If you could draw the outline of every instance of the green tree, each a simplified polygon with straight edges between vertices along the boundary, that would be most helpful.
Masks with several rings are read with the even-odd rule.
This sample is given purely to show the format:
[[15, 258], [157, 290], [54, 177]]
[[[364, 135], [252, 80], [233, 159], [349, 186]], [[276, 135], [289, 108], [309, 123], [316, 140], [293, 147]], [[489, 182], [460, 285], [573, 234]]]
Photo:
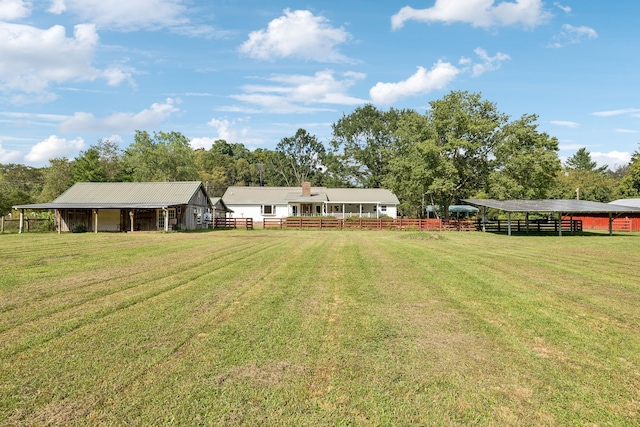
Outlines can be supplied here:
[[42, 192], [38, 198], [40, 202], [50, 202], [56, 198], [74, 184], [73, 173], [73, 163], [66, 158], [58, 158], [50, 159], [48, 167], [44, 171], [44, 184]]
[[44, 183], [43, 169], [17, 164], [0, 164], [0, 177], [2, 177], [4, 182], [2, 191], [4, 194], [0, 196], [12, 200], [12, 205], [31, 203], [31, 201], [36, 200], [42, 190]]
[[436, 166], [433, 180], [428, 189], [447, 215], [449, 206], [458, 200], [475, 193], [486, 184], [491, 166], [491, 157], [502, 136], [501, 127], [509, 120], [505, 114], [498, 112], [496, 104], [481, 99], [481, 94], [457, 91], [447, 94], [443, 99], [430, 102], [431, 110], [426, 113], [433, 130], [436, 144], [440, 154], [440, 160]]
[[501, 137], [493, 152], [494, 158], [488, 180], [488, 197], [499, 199], [539, 199], [548, 197], [555, 183], [556, 177], [561, 168], [561, 164], [557, 152], [559, 148], [557, 138], [551, 138], [548, 134], [537, 132], [536, 115], [524, 115], [519, 119], [504, 126]]
[[433, 204], [432, 184], [436, 181], [436, 172], [442, 160], [433, 127], [430, 125], [429, 118], [416, 112], [407, 112], [399, 122], [395, 137], [394, 145], [386, 151], [385, 155], [389, 156], [388, 173], [383, 181], [383, 185], [394, 192], [400, 200], [399, 210], [401, 214], [412, 216], [422, 216], [426, 205]]
[[294, 137], [284, 137], [276, 146], [276, 151], [281, 155], [274, 157], [273, 160], [278, 162], [275, 166], [282, 176], [287, 186], [298, 186], [307, 181], [315, 181], [316, 184], [320, 180], [322, 163], [325, 155], [325, 147], [315, 136], [310, 134], [305, 129], [298, 129]]
[[127, 180], [140, 182], [145, 181], [182, 181], [197, 180], [199, 176], [196, 157], [188, 139], [179, 132], [154, 132], [153, 137], [145, 131], [136, 131], [133, 142], [125, 151], [123, 158], [124, 169]]
[[554, 189], [551, 197], [561, 199], [576, 199], [606, 203], [612, 201], [616, 196], [616, 190], [618, 186], [618, 182], [613, 176], [594, 171], [584, 170], [577, 170], [565, 168], [558, 173]]
[[587, 148], [582, 147], [572, 156], [568, 157], [565, 163], [568, 169], [583, 171], [587, 171], [601, 173], [606, 173], [608, 170], [608, 166], [597, 167], [597, 162], [592, 161], [590, 152], [585, 149]]
[[393, 108], [386, 112], [378, 110], [375, 106], [369, 104], [358, 108], [352, 113], [344, 116], [332, 125], [333, 135], [330, 143], [334, 156], [340, 161], [332, 163], [327, 171], [329, 175], [335, 175], [335, 179], [370, 188], [379, 188], [389, 172], [388, 167], [389, 158], [388, 151], [393, 145], [395, 135], [400, 117], [408, 111], [404, 110], [397, 110]]
[[80, 153], [74, 160], [72, 168], [73, 178], [75, 182], [103, 182], [107, 181], [107, 175], [103, 164], [100, 158], [100, 154], [97, 148], [91, 147], [85, 151]]
[[632, 153], [631, 161], [627, 167], [625, 174], [620, 181], [617, 191], [617, 195], [622, 198], [635, 198], [640, 197], [640, 148]]

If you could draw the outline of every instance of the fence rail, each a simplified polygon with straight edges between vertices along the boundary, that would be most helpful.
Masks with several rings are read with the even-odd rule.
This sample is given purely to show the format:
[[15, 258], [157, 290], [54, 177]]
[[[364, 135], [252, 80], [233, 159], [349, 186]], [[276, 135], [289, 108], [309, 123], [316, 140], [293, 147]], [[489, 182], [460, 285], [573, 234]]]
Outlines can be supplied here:
[[[514, 232], [559, 232], [559, 222], [556, 220], [548, 220], [511, 220], [511, 230]], [[509, 223], [505, 220], [496, 220], [494, 221], [488, 221], [483, 224], [478, 224], [479, 229], [484, 229], [491, 232], [504, 232], [508, 231]], [[561, 222], [562, 232], [581, 232], [583, 229], [581, 220], [577, 220], [563, 219]]]
[[214, 218], [214, 228], [219, 229], [231, 229], [244, 228], [248, 230], [253, 230], [253, 218]]
[[269, 218], [263, 220], [263, 229], [282, 228], [291, 229], [373, 229], [436, 231], [445, 231], [449, 230], [466, 231], [477, 230], [476, 224], [471, 221], [462, 221], [454, 220], [446, 221], [438, 219], [427, 219], [399, 218], [395, 219], [385, 218], [346, 218], [348, 219], [325, 217], [295, 217], [293, 218]]

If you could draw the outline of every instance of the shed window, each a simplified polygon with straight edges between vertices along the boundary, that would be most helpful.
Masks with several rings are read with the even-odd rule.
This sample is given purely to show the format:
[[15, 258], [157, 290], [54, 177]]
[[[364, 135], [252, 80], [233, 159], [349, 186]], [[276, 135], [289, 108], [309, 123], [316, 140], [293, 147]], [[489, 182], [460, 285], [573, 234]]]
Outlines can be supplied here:
[[[163, 209], [159, 209], [158, 212], [158, 229], [164, 229], [165, 224], [165, 220], [164, 218], [165, 212]], [[168, 216], [169, 220], [177, 218], [176, 217], [176, 208], [169, 208], [168, 210], [167, 208]]]

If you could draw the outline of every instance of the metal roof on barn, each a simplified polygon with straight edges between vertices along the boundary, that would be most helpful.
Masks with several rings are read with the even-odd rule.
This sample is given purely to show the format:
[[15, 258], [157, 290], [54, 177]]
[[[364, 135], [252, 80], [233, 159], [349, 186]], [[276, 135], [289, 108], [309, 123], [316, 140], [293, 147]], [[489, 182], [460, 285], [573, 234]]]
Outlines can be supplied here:
[[463, 199], [463, 202], [478, 206], [497, 209], [507, 212], [553, 212], [577, 214], [614, 213], [627, 213], [636, 212], [640, 213], [640, 207], [636, 207], [605, 203], [577, 200], [544, 199], [532, 200], [505, 200], [483, 199]]
[[89, 182], [76, 183], [52, 202], [43, 204], [16, 205], [15, 209], [57, 209], [64, 208], [68, 209], [115, 208], [158, 208], [179, 205], [186, 205], [200, 189], [204, 190], [201, 181], [182, 181], [178, 182]]

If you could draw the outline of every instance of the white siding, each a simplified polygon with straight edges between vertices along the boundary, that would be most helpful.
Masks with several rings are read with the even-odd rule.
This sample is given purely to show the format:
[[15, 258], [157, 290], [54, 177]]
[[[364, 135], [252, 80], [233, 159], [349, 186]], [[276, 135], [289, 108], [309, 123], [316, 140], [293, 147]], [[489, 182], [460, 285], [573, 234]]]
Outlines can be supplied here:
[[232, 218], [252, 218], [256, 222], [262, 222], [264, 218], [284, 218], [290, 215], [289, 214], [288, 205], [284, 205], [275, 205], [275, 210], [274, 214], [268, 215], [263, 215], [261, 212], [261, 205], [227, 205], [229, 209], [233, 210]]

